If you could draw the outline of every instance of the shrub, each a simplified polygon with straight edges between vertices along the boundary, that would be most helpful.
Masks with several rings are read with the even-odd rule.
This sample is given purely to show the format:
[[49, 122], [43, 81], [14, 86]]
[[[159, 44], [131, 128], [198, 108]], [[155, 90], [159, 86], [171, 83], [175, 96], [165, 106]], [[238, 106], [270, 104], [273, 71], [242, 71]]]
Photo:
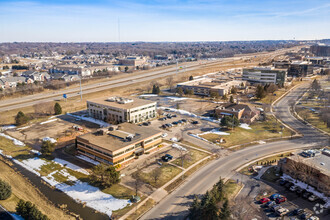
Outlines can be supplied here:
[[54, 108], [55, 115], [59, 115], [62, 114], [62, 108], [60, 104], [59, 103], [55, 103]]
[[0, 179], [0, 200], [5, 200], [11, 196], [12, 192], [11, 186], [6, 182]]
[[29, 201], [25, 201], [21, 199], [17, 204], [16, 207], [16, 212], [26, 220], [49, 220], [49, 218], [40, 211], [39, 211], [37, 207]]

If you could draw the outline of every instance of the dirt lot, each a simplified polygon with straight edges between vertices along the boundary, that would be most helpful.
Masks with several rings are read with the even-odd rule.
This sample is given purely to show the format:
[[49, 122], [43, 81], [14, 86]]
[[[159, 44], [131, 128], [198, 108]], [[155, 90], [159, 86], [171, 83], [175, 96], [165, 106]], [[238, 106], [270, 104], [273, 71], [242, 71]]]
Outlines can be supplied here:
[[[58, 145], [61, 146], [66, 143], [75, 139], [75, 137], [84, 133], [97, 129], [98, 126], [92, 123], [85, 121], [76, 121], [75, 118], [67, 115], [62, 115], [62, 116], [51, 118], [43, 122], [40, 122], [29, 125], [22, 128], [6, 131], [9, 135], [30, 145], [37, 148], [41, 145], [42, 138], [48, 137], [53, 138], [58, 141]], [[82, 131], [78, 131], [73, 128], [73, 126], [78, 126], [84, 129]]]

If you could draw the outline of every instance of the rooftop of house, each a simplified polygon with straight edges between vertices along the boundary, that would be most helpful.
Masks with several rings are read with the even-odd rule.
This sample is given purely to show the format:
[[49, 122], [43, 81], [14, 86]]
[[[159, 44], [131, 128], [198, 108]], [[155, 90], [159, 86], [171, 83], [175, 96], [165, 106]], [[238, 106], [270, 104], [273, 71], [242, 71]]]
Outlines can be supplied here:
[[318, 154], [317, 154], [313, 157], [309, 157], [307, 158], [300, 156], [298, 158], [294, 157], [292, 157], [289, 159], [298, 160], [306, 164], [309, 164], [322, 171], [328, 175], [330, 175], [330, 156], [328, 155], [322, 154], [324, 153], [320, 153]]
[[245, 110], [243, 111], [250, 111], [254, 112], [258, 111], [253, 105], [245, 103], [225, 103], [215, 108], [221, 110], [221, 109], [230, 110], [234, 109], [236, 111], [243, 109]]
[[135, 108], [137, 107], [151, 104], [155, 104], [156, 106], [156, 102], [142, 99], [129, 97], [120, 97], [112, 96], [114, 97], [103, 98], [105, 97], [89, 100], [86, 102], [91, 103], [95, 103], [104, 105], [109, 106], [116, 107], [114, 108], [129, 109]]
[[121, 125], [115, 126], [113, 130], [109, 129], [110, 127], [102, 131], [96, 131], [98, 132], [83, 134], [77, 138], [87, 141], [92, 144], [113, 152], [123, 148], [130, 145], [138, 143], [153, 136], [161, 135], [161, 131], [156, 130], [152, 128], [142, 126], [138, 126], [134, 124], [128, 123], [122, 123]]

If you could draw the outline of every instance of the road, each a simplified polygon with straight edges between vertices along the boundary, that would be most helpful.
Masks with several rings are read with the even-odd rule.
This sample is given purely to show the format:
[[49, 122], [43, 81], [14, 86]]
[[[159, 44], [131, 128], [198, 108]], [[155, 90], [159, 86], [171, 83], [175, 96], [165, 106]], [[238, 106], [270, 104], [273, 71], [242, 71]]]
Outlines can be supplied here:
[[0, 219], [3, 220], [13, 220], [12, 216], [6, 211], [8, 210], [5, 210], [0, 204]]
[[324, 145], [328, 143], [328, 137], [320, 133], [316, 130], [303, 124], [290, 114], [288, 103], [298, 99], [306, 89], [308, 85], [304, 84], [293, 90], [274, 106], [275, 111], [275, 115], [288, 125], [294, 128], [304, 135], [304, 138], [282, 141], [251, 146], [231, 153], [227, 156], [221, 157], [204, 167], [188, 178], [186, 182], [165, 198], [140, 219], [182, 219], [187, 215], [190, 202], [191, 202], [195, 194], [203, 194], [213, 186], [218, 181], [219, 177], [226, 178], [230, 178], [235, 172], [234, 170], [248, 162], [263, 156], [283, 151], [299, 149], [309, 147], [311, 146]]
[[[160, 70], [154, 70], [146, 73], [142, 73], [138, 75], [130, 76], [124, 76], [121, 78], [115, 80], [111, 79], [103, 82], [93, 83], [86, 85], [81, 86], [84, 94], [92, 93], [114, 88], [131, 85], [137, 83], [151, 80], [155, 80], [162, 77], [170, 76], [176, 74], [176, 67], [170, 67]], [[0, 103], [0, 112], [23, 108], [25, 107], [32, 106], [37, 103], [58, 100], [62, 99], [62, 95], [66, 93], [69, 98], [72, 97], [80, 96], [80, 90], [79, 86], [74, 88], [64, 89], [56, 91], [40, 93], [6, 100], [2, 100]], [[205, 68], [205, 66], [213, 65], [221, 63], [230, 63], [236, 60], [249, 58], [256, 57], [264, 57], [271, 58], [292, 50], [294, 48], [287, 48], [271, 52], [265, 52], [257, 54], [240, 55], [235, 57], [225, 58], [215, 61], [208, 61], [204, 64], [200, 64], [199, 62], [193, 62], [185, 66], [185, 71], [190, 71]]]

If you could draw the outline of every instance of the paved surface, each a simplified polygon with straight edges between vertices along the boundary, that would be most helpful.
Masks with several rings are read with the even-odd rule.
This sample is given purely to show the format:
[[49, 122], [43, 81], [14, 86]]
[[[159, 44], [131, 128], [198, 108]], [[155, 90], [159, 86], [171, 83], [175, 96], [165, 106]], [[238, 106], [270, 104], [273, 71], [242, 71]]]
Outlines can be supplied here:
[[187, 213], [190, 204], [195, 194], [203, 194], [217, 182], [220, 176], [223, 178], [229, 178], [234, 174], [234, 170], [245, 163], [263, 156], [278, 152], [302, 148], [319, 145], [324, 145], [328, 142], [328, 138], [314, 129], [303, 124], [291, 115], [288, 107], [288, 103], [299, 98], [300, 95], [304, 92], [308, 85], [302, 85], [293, 90], [274, 106], [276, 116], [280, 118], [285, 123], [293, 127], [304, 135], [304, 138], [275, 142], [252, 146], [229, 154], [228, 156], [222, 157], [212, 162], [191, 176], [187, 182], [176, 189], [173, 193], [168, 196], [141, 218], [144, 219], [183, 219]]
[[0, 205], [0, 219], [3, 220], [13, 220], [12, 216]]

